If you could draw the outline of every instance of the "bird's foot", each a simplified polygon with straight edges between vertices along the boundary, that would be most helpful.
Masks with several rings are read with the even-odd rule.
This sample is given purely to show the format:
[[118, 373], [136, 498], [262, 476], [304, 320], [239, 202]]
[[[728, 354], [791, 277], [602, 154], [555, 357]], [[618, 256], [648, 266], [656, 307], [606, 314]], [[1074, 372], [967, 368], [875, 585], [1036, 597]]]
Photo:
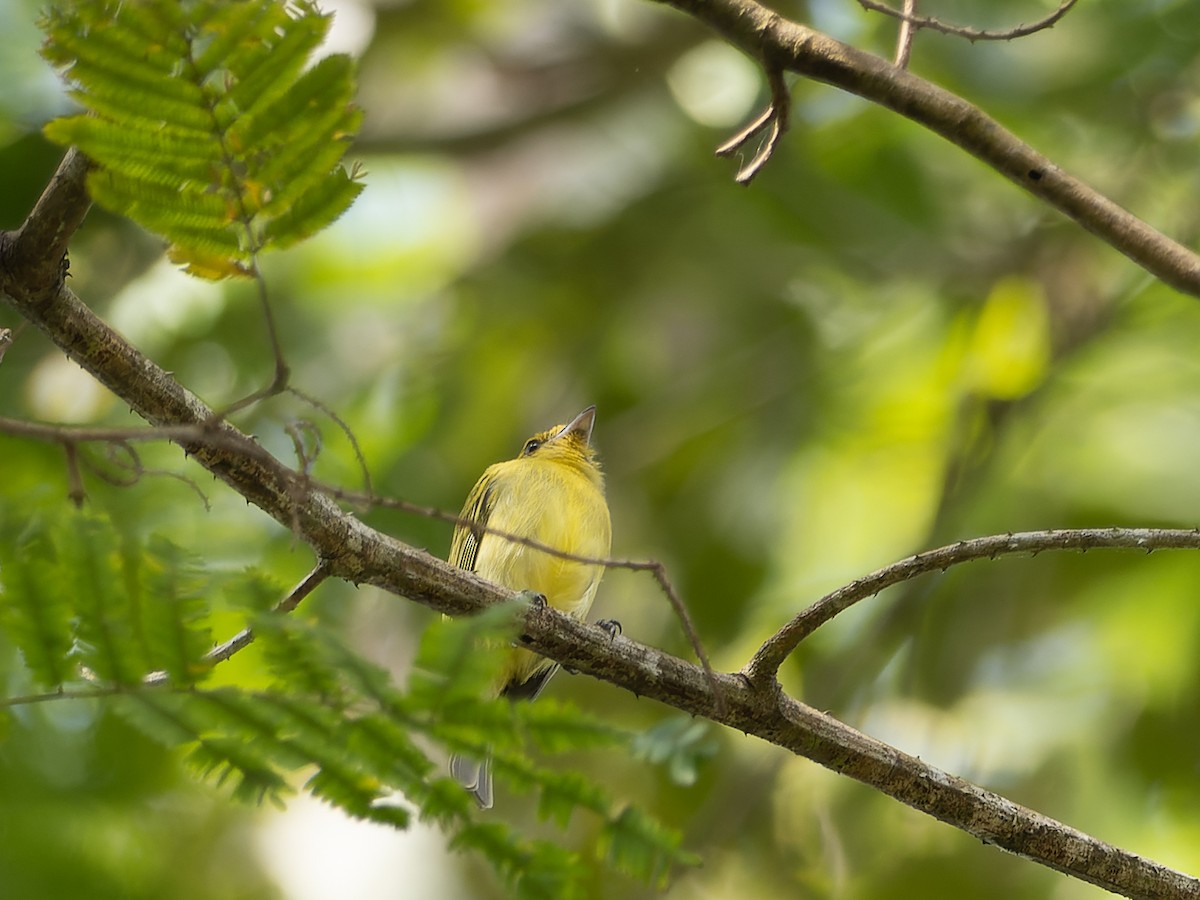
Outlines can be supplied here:
[[546, 596], [538, 591], [530, 590], [524, 590], [515, 595], [514, 599], [527, 603], [531, 606], [539, 608], [544, 608], [549, 604]]
[[596, 626], [604, 630], [609, 635], [610, 639], [614, 639], [622, 633], [622, 627], [620, 621], [613, 619], [606, 619], [595, 622]]

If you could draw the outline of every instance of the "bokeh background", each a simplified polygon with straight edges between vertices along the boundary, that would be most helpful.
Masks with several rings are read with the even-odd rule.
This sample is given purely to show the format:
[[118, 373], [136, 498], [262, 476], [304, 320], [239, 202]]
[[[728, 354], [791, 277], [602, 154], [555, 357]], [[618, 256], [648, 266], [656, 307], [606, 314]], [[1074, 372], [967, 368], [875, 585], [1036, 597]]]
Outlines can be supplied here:
[[[958, 150], [894, 115], [819, 84], [795, 83], [792, 131], [750, 189], [711, 151], [764, 102], [762, 78], [751, 62], [685, 16], [643, 0], [337, 0], [333, 48], [361, 56], [362, 137], [350, 154], [367, 168], [366, 193], [332, 229], [264, 266], [295, 383], [337, 411], [354, 431], [378, 492], [454, 511], [484, 466], [514, 453], [527, 435], [596, 402], [618, 556], [664, 560], [717, 667], [734, 670], [784, 620], [829, 589], [919, 549], [992, 532], [1089, 525], [1195, 526], [1200, 505], [1200, 309]], [[1199, 872], [1200, 562], [1193, 553], [1088, 553], [978, 563], [894, 589], [851, 610], [807, 641], [781, 674], [796, 696], [898, 747], [1097, 836], [1190, 872]], [[360, 825], [300, 797], [283, 810], [239, 808], [98, 705], [55, 703], [20, 712], [0, 736], [0, 895], [16, 897], [324, 898], [502, 897], [486, 866], [446, 851], [439, 834]], [[780, 749], [712, 727], [695, 784], [676, 784], [667, 769], [619, 752], [544, 762], [584, 768], [682, 831], [704, 866], [677, 876], [665, 894], [680, 900], [780, 896], [858, 898], [1092, 898], [1101, 892], [1000, 852]], [[1186, 0], [1083, 3], [1052, 30], [1012, 43], [974, 43], [920, 33], [911, 68], [979, 104], [1061, 165], [1186, 244], [1197, 240], [1200, 116], [1200, 5]], [[95, 210], [71, 247], [72, 287], [135, 343], [215, 406], [266, 383], [272, 367], [254, 294], [247, 285], [191, 281], [163, 260], [157, 239]], [[193, 481], [149, 474], [128, 488], [88, 475], [89, 504], [139, 533], [164, 532], [220, 570], [261, 567], [287, 586], [310, 567], [308, 550], [169, 448], [152, 448], [144, 462]], [[0, 15], [0, 228], [17, 226], [61, 157], [38, 129], [69, 106], [52, 71], [37, 58], [39, 0], [8, 0]], [[0, 367], [0, 414], [51, 421], [135, 424], [128, 411], [30, 329], [21, 331]], [[403, 676], [428, 614], [393, 597], [329, 584], [304, 605]], [[66, 514], [66, 475], [60, 450], [0, 436], [0, 537], [10, 544], [30, 517]], [[283, 397], [239, 417], [271, 450], [291, 459], [287, 423], [308, 418], [323, 433], [317, 475], [352, 489], [364, 483], [347, 439], [319, 412]], [[686, 655], [689, 648], [650, 578], [617, 570], [606, 577], [596, 608], [635, 638]], [[856, 46], [891, 56], [895, 24], [846, 0], [814, 0], [775, 7]], [[636, 732], [673, 718], [673, 712], [586, 678], [559, 676], [550, 689]], [[944, 0], [921, 10], [978, 27], [1007, 27], [1045, 15], [1055, 3]], [[409, 542], [445, 554], [449, 526], [398, 512], [371, 511], [365, 519]], [[501, 795], [494, 814], [583, 847], [595, 836], [582, 821], [563, 834], [536, 819], [527, 797]], [[598, 869], [595, 897], [649, 897], [655, 891]], [[0, 667], [10, 692], [21, 687], [18, 661], [5, 649]], [[250, 652], [229, 667], [242, 678], [255, 666]], [[0, 306], [0, 326], [20, 328], [14, 312]]]

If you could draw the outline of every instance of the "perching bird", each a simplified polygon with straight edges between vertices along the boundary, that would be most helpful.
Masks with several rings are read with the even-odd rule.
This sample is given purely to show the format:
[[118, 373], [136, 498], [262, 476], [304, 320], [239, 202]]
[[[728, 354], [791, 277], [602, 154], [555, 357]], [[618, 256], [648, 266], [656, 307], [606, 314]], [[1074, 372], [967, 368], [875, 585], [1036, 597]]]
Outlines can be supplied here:
[[[479, 525], [528, 539], [571, 554], [597, 559], [609, 556], [612, 530], [600, 466], [590, 441], [596, 410], [591, 405], [567, 424], [556, 426], [529, 438], [517, 458], [489, 466], [470, 492], [459, 518], [472, 524], [456, 526], [448, 561], [510, 589], [544, 595], [548, 604], [582, 621], [592, 605], [604, 567], [566, 559], [483, 530]], [[535, 700], [559, 665], [526, 649], [512, 648], [500, 669], [495, 686], [496, 697]], [[474, 795], [481, 809], [493, 806], [490, 761], [451, 756], [450, 773]]]

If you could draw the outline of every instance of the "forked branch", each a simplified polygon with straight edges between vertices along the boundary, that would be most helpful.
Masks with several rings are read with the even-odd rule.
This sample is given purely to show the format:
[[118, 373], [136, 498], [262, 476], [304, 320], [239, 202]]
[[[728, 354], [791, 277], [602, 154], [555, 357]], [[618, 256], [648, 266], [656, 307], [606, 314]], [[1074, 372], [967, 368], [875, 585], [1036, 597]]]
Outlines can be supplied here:
[[809, 27], [785, 19], [754, 0], [653, 0], [678, 9], [703, 22], [763, 65], [765, 71], [788, 71], [841, 88], [917, 122], [973, 156], [1109, 244], [1156, 277], [1181, 292], [1200, 298], [1200, 255], [1166, 236], [1029, 146], [972, 103], [877, 56], [847, 45]]

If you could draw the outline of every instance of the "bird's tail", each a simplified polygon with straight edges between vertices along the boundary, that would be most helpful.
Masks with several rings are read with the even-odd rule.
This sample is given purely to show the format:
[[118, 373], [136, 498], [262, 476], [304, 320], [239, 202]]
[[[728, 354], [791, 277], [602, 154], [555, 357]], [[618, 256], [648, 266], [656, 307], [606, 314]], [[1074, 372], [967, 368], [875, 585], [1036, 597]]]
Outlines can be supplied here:
[[451, 776], [472, 794], [481, 809], [490, 809], [493, 804], [493, 793], [490, 758], [485, 758], [481, 761], [453, 754], [449, 761], [449, 769]]

